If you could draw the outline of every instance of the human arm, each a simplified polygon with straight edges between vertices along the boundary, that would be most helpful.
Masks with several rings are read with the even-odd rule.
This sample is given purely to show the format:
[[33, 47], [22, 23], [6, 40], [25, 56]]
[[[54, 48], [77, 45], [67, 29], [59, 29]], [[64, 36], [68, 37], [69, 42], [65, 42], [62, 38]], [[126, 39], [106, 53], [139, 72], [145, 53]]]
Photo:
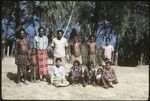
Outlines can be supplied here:
[[16, 40], [15, 45], [16, 43], [15, 48], [15, 63], [17, 66], [18, 62], [18, 55], [17, 57], [18, 53], [18, 40]]
[[48, 37], [46, 35], [45, 40], [45, 48], [48, 49]]
[[104, 61], [105, 58], [104, 53], [104, 50], [105, 52], [104, 47], [102, 47], [102, 53], [101, 57]]
[[114, 61], [113, 62], [114, 58], [114, 47], [112, 45], [112, 48], [111, 59], [112, 64]]
[[33, 46], [36, 50], [37, 48], [37, 42], [36, 37], [35, 35], [34, 40]]

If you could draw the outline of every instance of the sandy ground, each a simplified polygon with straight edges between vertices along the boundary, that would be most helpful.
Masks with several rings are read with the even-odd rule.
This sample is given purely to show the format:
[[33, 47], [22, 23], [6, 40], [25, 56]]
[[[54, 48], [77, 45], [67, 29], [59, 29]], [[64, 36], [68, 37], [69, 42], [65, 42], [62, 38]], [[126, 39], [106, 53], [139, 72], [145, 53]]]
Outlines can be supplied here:
[[[6, 57], [4, 61], [2, 61], [2, 98], [5, 99], [9, 99], [14, 100], [12, 99], [21, 100], [32, 100], [30, 99], [39, 100], [146, 100], [150, 97], [148, 96], [149, 82], [149, 66], [128, 67], [114, 67], [116, 71], [118, 77], [119, 83], [116, 85], [114, 85], [114, 88], [105, 89], [101, 87], [94, 87], [90, 85], [85, 87], [83, 87], [79, 85], [57, 88], [52, 85], [48, 85], [48, 83], [46, 82], [35, 83], [31, 83], [28, 85], [21, 84], [21, 87], [17, 86], [14, 79], [16, 78], [17, 67], [14, 63], [14, 58], [12, 57]], [[72, 65], [67, 63], [68, 67]]]

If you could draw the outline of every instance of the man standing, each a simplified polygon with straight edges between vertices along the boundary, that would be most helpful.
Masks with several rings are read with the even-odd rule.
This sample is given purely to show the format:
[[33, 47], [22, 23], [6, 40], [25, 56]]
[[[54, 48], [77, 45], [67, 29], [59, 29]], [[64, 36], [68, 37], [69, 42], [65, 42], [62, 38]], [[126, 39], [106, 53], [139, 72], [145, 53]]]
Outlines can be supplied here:
[[65, 68], [65, 60], [66, 62], [65, 57], [66, 53], [66, 49], [68, 46], [68, 44], [66, 38], [63, 37], [64, 32], [62, 30], [58, 30], [57, 33], [57, 37], [55, 37], [52, 41], [52, 46], [54, 50], [54, 58], [53, 62], [55, 65], [55, 59], [57, 58], [61, 58], [62, 62], [62, 64]]
[[25, 34], [24, 30], [21, 30], [19, 34], [21, 34], [18, 36], [20, 36], [16, 41], [16, 52], [15, 50], [16, 54], [15, 59], [15, 64], [17, 65], [18, 69], [17, 70], [18, 84], [20, 84], [21, 79], [21, 75], [25, 76], [24, 77], [24, 84], [29, 84], [26, 82], [27, 74], [27, 69], [26, 71], [27, 67], [27, 66], [29, 62], [28, 58], [29, 50], [29, 42], [25, 35]]
[[111, 61], [113, 63], [114, 52], [114, 48], [110, 43], [111, 39], [110, 41], [110, 38], [106, 38], [106, 44], [107, 45], [103, 46], [102, 57], [102, 61], [103, 59], [102, 64], [104, 66], [106, 61]]
[[45, 32], [43, 27], [41, 27], [38, 29], [39, 35], [35, 36], [34, 39], [34, 48], [37, 49], [37, 54], [38, 60], [37, 58], [38, 62], [39, 74], [41, 80], [43, 80], [46, 76], [48, 73], [48, 66], [47, 61], [48, 57], [47, 50], [48, 44], [48, 40], [47, 36], [44, 35], [44, 31]]

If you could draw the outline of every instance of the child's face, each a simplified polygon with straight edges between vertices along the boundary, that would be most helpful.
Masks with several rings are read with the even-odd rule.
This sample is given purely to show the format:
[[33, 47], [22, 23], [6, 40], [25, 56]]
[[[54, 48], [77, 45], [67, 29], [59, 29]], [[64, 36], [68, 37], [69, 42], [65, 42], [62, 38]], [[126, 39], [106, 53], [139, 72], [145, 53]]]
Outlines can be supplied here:
[[91, 69], [94, 68], [94, 64], [92, 64], [94, 63], [90, 64], [89, 68]]
[[93, 37], [91, 37], [91, 42], [94, 42], [95, 40], [95, 38]]
[[105, 67], [107, 70], [110, 69], [110, 66], [108, 62]]
[[78, 65], [78, 63], [75, 63], [74, 66], [77, 67]]
[[110, 41], [108, 39], [106, 42], [106, 45], [110, 44]]
[[74, 39], [74, 42], [77, 42], [78, 40], [78, 38], [76, 36]]
[[60, 66], [61, 65], [61, 61], [59, 59], [56, 63], [57, 66]]
[[34, 50], [33, 48], [32, 53], [35, 54], [36, 52], [35, 48]]

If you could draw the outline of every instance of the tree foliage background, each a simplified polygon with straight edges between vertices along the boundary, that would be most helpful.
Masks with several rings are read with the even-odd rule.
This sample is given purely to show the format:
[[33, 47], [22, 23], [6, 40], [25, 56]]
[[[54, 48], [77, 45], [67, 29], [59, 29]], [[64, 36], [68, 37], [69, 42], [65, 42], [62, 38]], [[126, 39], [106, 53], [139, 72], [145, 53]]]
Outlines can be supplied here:
[[[2, 19], [7, 18], [8, 20], [6, 26], [9, 26], [9, 23], [13, 21], [14, 23], [14, 29], [16, 32], [20, 25], [25, 25], [25, 23], [33, 24], [35, 27], [35, 21], [34, 17], [38, 18], [39, 22], [40, 22], [39, 26], [44, 26], [47, 30], [48, 35], [55, 35], [56, 31], [60, 29], [64, 30], [65, 36], [68, 40], [73, 35], [69, 33], [71, 33], [72, 29], [76, 29], [76, 31], [82, 43], [82, 51], [83, 63], [85, 63], [87, 59], [87, 52], [85, 48], [85, 44], [89, 35], [94, 34], [97, 38], [97, 43], [104, 43], [106, 37], [112, 38], [112, 32], [115, 37], [115, 57], [114, 61], [116, 65], [130, 65], [134, 66], [138, 65], [149, 64], [149, 1], [136, 1], [138, 2], [130, 1], [41, 1], [36, 6], [36, 1], [27, 1], [20, 7], [20, 1], [1, 1], [2, 9]], [[97, 64], [100, 64], [101, 60], [101, 45], [98, 45]], [[22, 6], [26, 6], [26, 9], [21, 9]], [[26, 15], [21, 13], [26, 12]], [[103, 39], [100, 41], [98, 40]]]

